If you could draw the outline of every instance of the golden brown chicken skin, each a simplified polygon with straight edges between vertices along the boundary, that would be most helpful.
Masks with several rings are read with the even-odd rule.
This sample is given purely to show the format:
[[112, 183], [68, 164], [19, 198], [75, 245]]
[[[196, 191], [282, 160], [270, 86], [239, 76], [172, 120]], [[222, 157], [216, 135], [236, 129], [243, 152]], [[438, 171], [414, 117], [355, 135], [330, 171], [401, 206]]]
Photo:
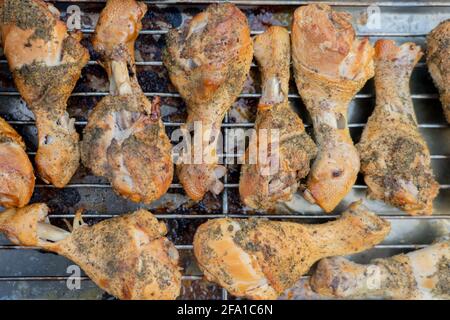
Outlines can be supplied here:
[[92, 170], [95, 175], [107, 177], [111, 183], [114, 190], [122, 196], [136, 202], [149, 203], [161, 197], [169, 189], [173, 176], [173, 166], [171, 152], [171, 144], [165, 132], [165, 128], [161, 119], [159, 100], [155, 99], [152, 103], [147, 99], [137, 81], [136, 74], [134, 51], [134, 44], [142, 27], [141, 20], [148, 9], [144, 3], [131, 0], [124, 1], [109, 0], [100, 16], [93, 41], [94, 48], [102, 55], [102, 64], [108, 73], [110, 82], [110, 95], [102, 99], [90, 115], [81, 146], [82, 163]]
[[33, 192], [35, 183], [35, 179], [33, 167], [25, 151], [25, 145], [22, 138], [4, 119], [0, 118], [0, 205], [7, 208], [14, 207], [23, 207], [29, 202]]
[[420, 47], [412, 43], [407, 43], [397, 46], [393, 40], [378, 40], [375, 46], [375, 52], [376, 72], [375, 76], [376, 98], [376, 107], [362, 135], [361, 140], [357, 147], [361, 157], [361, 170], [368, 188], [369, 197], [382, 200], [411, 214], [430, 215], [433, 210], [433, 199], [438, 195], [439, 185], [434, 179], [431, 166], [430, 153], [425, 141], [419, 132], [409, 87], [410, 76], [414, 67], [422, 55]]
[[427, 62], [429, 71], [439, 91], [445, 117], [450, 124], [450, 19], [441, 22], [435, 29], [433, 29], [427, 38], [428, 53], [427, 54]]
[[354, 203], [338, 220], [318, 225], [313, 225], [255, 219], [244, 220], [222, 219], [211, 220], [199, 227], [194, 238], [194, 252], [200, 267], [208, 280], [219, 284], [235, 296], [253, 299], [275, 299], [285, 290], [293, 286], [310, 268], [317, 261], [321, 258], [338, 255], [345, 255], [362, 251], [371, 247], [382, 241], [390, 230], [390, 224], [369, 211], [359, 203]]
[[[302, 121], [292, 108], [288, 100], [290, 57], [290, 39], [288, 31], [281, 27], [270, 27], [266, 32], [254, 38], [254, 55], [259, 65], [262, 75], [262, 97], [259, 103], [255, 126], [256, 131], [253, 136], [242, 167], [239, 185], [239, 189], [242, 202], [253, 209], [262, 210], [275, 210], [277, 202], [290, 200], [298, 188], [299, 179], [306, 177], [310, 168], [310, 162], [317, 152], [316, 146], [306, 132]], [[267, 153], [267, 157], [261, 159], [258, 155]]]
[[307, 199], [318, 204], [327, 212], [331, 212], [350, 191], [356, 180], [360, 167], [359, 157], [351, 139], [347, 123], [347, 116], [348, 106], [353, 97], [373, 75], [373, 49], [369, 43], [368, 39], [358, 40], [350, 22], [351, 16], [346, 13], [333, 11], [329, 6], [320, 4], [313, 4], [299, 8], [295, 11], [292, 29], [292, 51], [295, 79], [300, 94], [312, 118], [316, 142], [318, 146], [318, 154], [312, 166], [308, 179], [305, 194]]
[[450, 299], [450, 239], [446, 237], [423, 249], [418, 250], [388, 258], [376, 259], [370, 263], [365, 265], [358, 264], [341, 257], [326, 258], [320, 261], [310, 281], [312, 289], [316, 292], [326, 297], [363, 299], [368, 298], [412, 300]]
[[249, 71], [253, 55], [250, 31], [245, 15], [233, 4], [212, 4], [204, 11], [196, 16], [181, 30], [171, 30], [168, 34], [166, 40], [166, 47], [163, 57], [164, 64], [169, 72], [170, 79], [185, 101], [188, 109], [188, 116], [186, 124], [181, 128], [186, 131], [192, 130], [195, 125], [201, 126], [198, 137], [201, 141], [195, 147], [200, 148], [195, 151], [193, 146], [188, 146], [189, 150], [185, 150], [183, 164], [177, 165], [177, 174], [188, 196], [195, 201], [201, 200], [208, 191], [218, 195], [223, 189], [223, 184], [219, 179], [225, 175], [225, 167], [218, 165], [217, 140], [221, 124], [225, 115], [242, 90], [244, 83]]
[[69, 232], [51, 225], [47, 217], [48, 207], [44, 204], [34, 204], [21, 209], [10, 209], [0, 214], [0, 229], [14, 244], [38, 247], [61, 255], [77, 263], [97, 285], [109, 293], [120, 299], [142, 300], [147, 299], [174, 299], [180, 294], [181, 280], [181, 275], [178, 263], [178, 252], [174, 246], [165, 236], [167, 232], [165, 224], [158, 221], [149, 211], [141, 210], [129, 214], [103, 221], [92, 226], [82, 223], [81, 214], [78, 214], [74, 222], [73, 231]]
[[79, 137], [74, 126], [74, 120], [70, 118], [66, 111], [67, 101], [89, 57], [88, 51], [80, 44], [81, 34], [68, 34], [65, 23], [59, 20], [59, 14], [53, 6], [40, 0], [2, 0], [0, 4], [0, 13], [1, 19], [0, 26], [2, 45], [17, 87], [21, 95], [34, 114], [38, 131], [38, 151], [35, 159], [38, 172], [43, 180], [57, 187], [63, 187], [68, 183], [78, 167], [80, 158], [78, 141]]

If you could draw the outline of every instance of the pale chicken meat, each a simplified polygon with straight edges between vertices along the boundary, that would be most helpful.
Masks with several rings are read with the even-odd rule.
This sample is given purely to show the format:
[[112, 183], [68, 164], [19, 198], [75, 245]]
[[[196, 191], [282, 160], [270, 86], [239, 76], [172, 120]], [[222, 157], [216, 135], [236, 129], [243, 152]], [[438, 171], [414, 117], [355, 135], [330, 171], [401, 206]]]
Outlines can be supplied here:
[[310, 268], [317, 261], [325, 257], [355, 253], [368, 249], [382, 241], [390, 230], [390, 223], [370, 212], [359, 203], [354, 203], [349, 208], [338, 220], [318, 225], [313, 225], [255, 219], [241, 220], [228, 218], [211, 220], [200, 226], [194, 237], [194, 254], [207, 280], [218, 283], [232, 294], [239, 297], [246, 297], [252, 299], [275, 299], [285, 290], [293, 286]]
[[34, 169], [25, 151], [25, 145], [22, 138], [4, 119], [0, 118], [0, 206], [7, 207], [23, 207], [29, 202], [33, 192], [35, 183]]
[[419, 131], [409, 87], [410, 76], [414, 67], [422, 55], [420, 47], [412, 43], [407, 43], [397, 46], [393, 40], [379, 40], [375, 45], [376, 52], [375, 56], [376, 66], [375, 82], [376, 92], [376, 107], [367, 124], [357, 147], [361, 157], [361, 169], [371, 198], [382, 200], [411, 214], [430, 215], [433, 210], [433, 199], [438, 195], [439, 185], [434, 179], [431, 166], [430, 153], [425, 141]]
[[435, 29], [433, 29], [427, 38], [428, 53], [427, 54], [427, 62], [429, 71], [439, 91], [443, 109], [446, 119], [450, 124], [450, 19], [441, 22]]
[[131, 0], [124, 1], [118, 0], [109, 0], [101, 13], [93, 40], [94, 49], [101, 54], [101, 63], [106, 70], [110, 80], [110, 94], [101, 100], [89, 116], [88, 123], [84, 131], [84, 136], [81, 146], [82, 161], [85, 166], [91, 169], [94, 174], [108, 178], [114, 190], [122, 196], [136, 202], [152, 203], [166, 193], [172, 181], [173, 175], [173, 166], [170, 141], [166, 134], [161, 117], [159, 99], [150, 102], [144, 94], [137, 80], [136, 73], [134, 44], [142, 27], [141, 21], [148, 9], [144, 3]]
[[359, 157], [350, 135], [347, 120], [348, 106], [354, 96], [374, 74], [373, 60], [373, 49], [367, 38], [360, 40], [356, 38], [355, 32], [350, 22], [351, 16], [346, 13], [333, 11], [328, 5], [314, 4], [301, 7], [295, 11], [292, 28], [292, 51], [295, 80], [302, 99], [312, 118], [316, 142], [318, 146], [318, 154], [312, 166], [304, 194], [307, 199], [317, 204], [327, 212], [331, 212], [350, 191], [356, 180], [360, 167]]
[[364, 265], [353, 262], [341, 257], [334, 257], [321, 260], [310, 281], [312, 289], [319, 294], [326, 297], [363, 299], [368, 298], [414, 300], [423, 299], [427, 300], [434, 299], [450, 300], [450, 237], [446, 237], [425, 248], [387, 258], [377, 259]]
[[288, 100], [290, 59], [290, 39], [288, 31], [281, 27], [270, 27], [268, 30], [254, 39], [254, 55], [259, 65], [262, 75], [262, 97], [259, 102], [254, 133], [247, 151], [241, 171], [239, 186], [240, 195], [243, 203], [254, 209], [263, 210], [275, 210], [277, 202], [289, 201], [298, 188], [299, 180], [307, 176], [310, 168], [310, 162], [317, 152], [315, 144], [305, 131], [305, 128], [301, 119], [292, 108]]
[[52, 5], [40, 0], [2, 0], [0, 4], [0, 12], [1, 18], [0, 25], [1, 39], [5, 55], [17, 87], [22, 97], [34, 114], [38, 131], [38, 148], [35, 160], [39, 175], [45, 182], [50, 183], [57, 187], [63, 187], [69, 182], [79, 165], [80, 154], [79, 149], [79, 136], [74, 127], [74, 119], [71, 119], [66, 111], [67, 101], [74, 88], [83, 68], [88, 61], [89, 57], [88, 51], [80, 44], [81, 33], [68, 34], [65, 23], [59, 20], [59, 13]]
[[197, 127], [192, 144], [186, 143], [177, 168], [178, 177], [188, 196], [195, 201], [201, 200], [208, 191], [218, 195], [223, 189], [223, 185], [220, 180], [225, 174], [225, 168], [218, 163], [217, 145], [221, 124], [226, 113], [241, 92], [250, 68], [253, 55], [252, 44], [249, 27], [245, 16], [234, 4], [212, 4], [204, 11], [195, 16], [182, 30], [171, 30], [166, 37], [166, 47], [163, 57], [164, 64], [169, 72], [170, 79], [187, 104], [188, 117], [186, 123], [182, 128], [186, 136], [190, 136], [190, 131]]
[[103, 221], [92, 226], [83, 223], [80, 213], [76, 215], [71, 233], [50, 224], [48, 217], [48, 207], [44, 204], [34, 204], [21, 209], [9, 209], [0, 214], [0, 230], [15, 244], [36, 247], [59, 254], [71, 260], [81, 267], [92, 280], [101, 288], [120, 299], [134, 300], [155, 299], [174, 299], [179, 295], [181, 286], [181, 275], [178, 263], [179, 256], [176, 247], [164, 236], [167, 232], [165, 224], [158, 221], [150, 212], [143, 210]]

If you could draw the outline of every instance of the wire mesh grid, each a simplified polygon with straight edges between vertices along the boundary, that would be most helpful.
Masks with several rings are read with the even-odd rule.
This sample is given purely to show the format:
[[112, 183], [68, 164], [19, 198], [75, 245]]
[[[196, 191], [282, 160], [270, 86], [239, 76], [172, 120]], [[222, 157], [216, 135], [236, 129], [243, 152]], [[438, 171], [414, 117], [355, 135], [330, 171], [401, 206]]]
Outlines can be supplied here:
[[[450, 173], [446, 173], [450, 163], [450, 129], [444, 120], [436, 91], [426, 70], [426, 62], [420, 61], [412, 77], [412, 95], [419, 121], [419, 126], [430, 147], [434, 169], [440, 184], [440, 195], [436, 201], [435, 215], [414, 217], [378, 203], [368, 205], [392, 222], [393, 232], [383, 243], [364, 253], [350, 257], [356, 261], [365, 262], [374, 257], [382, 257], [423, 247], [433, 240], [435, 221], [450, 221]], [[225, 290], [203, 280], [192, 253], [192, 237], [197, 226], [208, 219], [223, 217], [248, 218], [250, 213], [239, 203], [238, 191], [239, 165], [225, 162], [228, 172], [224, 179], [225, 191], [217, 197], [209, 195], [199, 204], [191, 204], [184, 195], [181, 185], [175, 179], [166, 198], [147, 207], [169, 225], [169, 236], [181, 253], [184, 271], [182, 297], [190, 299], [231, 299]], [[169, 134], [183, 123], [185, 112], [182, 100], [170, 85], [161, 60], [161, 49], [164, 44], [164, 35], [170, 27], [179, 27], [207, 5], [210, 1], [146, 1], [150, 10], [144, 20], [144, 27], [137, 42], [137, 59], [138, 77], [147, 97], [162, 97], [164, 122]], [[92, 284], [87, 284], [78, 292], [71, 292], [63, 285], [69, 277], [65, 272], [70, 262], [58, 256], [35, 251], [25, 247], [12, 245], [5, 239], [0, 237], [0, 273], [0, 299], [29, 298], [76, 298], [95, 299], [108, 297]], [[450, 4], [446, 1], [320, 1], [334, 6], [338, 10], [349, 11], [354, 17], [358, 36], [367, 36], [373, 41], [386, 36], [401, 42], [412, 41], [425, 47], [425, 36], [441, 19], [450, 18]], [[113, 193], [106, 180], [92, 176], [85, 168], [80, 168], [71, 183], [61, 190], [37, 181], [33, 202], [47, 202], [52, 210], [50, 217], [55, 224], [64, 225], [64, 219], [72, 219], [77, 208], [85, 206], [87, 220], [94, 223], [144, 206], [121, 199]], [[107, 94], [106, 77], [97, 62], [89, 40], [104, 1], [53, 1], [65, 20], [67, 6], [77, 4], [83, 13], [82, 28], [84, 43], [91, 51], [91, 58], [69, 102], [68, 112], [76, 119], [77, 129], [81, 132], [87, 121], [87, 116], [99, 99]], [[36, 134], [35, 123], [12, 82], [5, 58], [0, 58], [0, 114], [24, 136], [30, 157], [34, 158], [36, 147]], [[237, 0], [232, 1], [240, 6], [249, 19], [253, 35], [260, 33], [270, 24], [287, 25], [295, 7], [315, 1], [265, 1]], [[364, 197], [366, 187], [360, 177], [351, 193], [333, 214], [325, 215], [321, 210], [298, 199], [277, 214], [251, 214], [252, 217], [315, 223], [335, 218], [351, 201]], [[253, 62], [249, 78], [241, 95], [225, 118], [222, 128], [226, 138], [228, 129], [253, 127], [256, 104], [260, 95], [257, 66]], [[355, 98], [350, 107], [349, 127], [356, 142], [374, 105], [373, 83], [369, 83]], [[385, 20], [381, 29], [371, 30], [359, 20], [371, 5], [378, 5]], [[295, 87], [292, 83], [289, 98], [305, 122], [307, 129], [311, 130], [310, 121]], [[222, 159], [237, 159], [236, 153], [224, 153]], [[412, 15], [417, 20], [414, 25], [403, 18]], [[90, 283], [89, 278], [81, 274], [82, 283]], [[226, 151], [228, 139], [224, 139]]]

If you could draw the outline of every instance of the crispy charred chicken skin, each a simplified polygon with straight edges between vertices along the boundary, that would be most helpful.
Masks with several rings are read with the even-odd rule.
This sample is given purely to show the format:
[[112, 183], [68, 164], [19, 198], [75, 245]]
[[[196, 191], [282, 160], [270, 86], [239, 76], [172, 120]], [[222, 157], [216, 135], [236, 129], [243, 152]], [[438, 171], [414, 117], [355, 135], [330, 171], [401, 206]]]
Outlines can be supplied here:
[[427, 58], [428, 67], [429, 71], [432, 76], [434, 81], [440, 92], [440, 96], [446, 119], [450, 124], [450, 19], [449, 19], [442, 22], [428, 35], [427, 40], [428, 51]]
[[408, 43], [398, 46], [392, 40], [379, 40], [375, 45], [376, 52], [375, 56], [376, 66], [375, 82], [376, 90], [376, 108], [367, 125], [357, 146], [361, 157], [361, 170], [369, 189], [369, 196], [373, 198], [383, 200], [406, 211], [411, 214], [432, 214], [433, 206], [433, 199], [437, 196], [439, 187], [433, 176], [429, 151], [425, 141], [418, 130], [417, 122], [410, 93], [409, 82], [413, 68], [422, 55], [419, 47], [412, 43]]
[[25, 145], [21, 137], [4, 119], [0, 118], [0, 206], [7, 207], [23, 207], [29, 202], [33, 192], [35, 183], [35, 179], [33, 167], [25, 151]]
[[355, 298], [359, 299], [368, 298], [391, 299], [446, 299], [450, 299], [450, 238], [446, 237], [432, 245], [422, 249], [405, 254], [401, 254], [389, 258], [377, 259], [366, 265], [357, 264], [341, 257], [326, 258], [320, 261], [310, 281], [312, 289], [321, 295], [339, 298]]
[[338, 220], [319, 225], [312, 225], [271, 221], [263, 219], [237, 220], [229, 219], [221, 219], [211, 220], [199, 227], [194, 238], [194, 252], [200, 267], [208, 280], [218, 283], [229, 291], [232, 295], [254, 299], [275, 299], [286, 289], [292, 287], [310, 268], [319, 259], [330, 256], [351, 254], [365, 250], [382, 241], [389, 232], [390, 228], [389, 223], [370, 212], [359, 203], [354, 203]]
[[108, 178], [117, 193], [133, 201], [149, 203], [161, 197], [169, 189], [173, 176], [173, 167], [171, 151], [171, 144], [165, 132], [165, 128], [161, 119], [159, 101], [155, 99], [152, 104], [145, 96], [136, 77], [134, 50], [134, 44], [142, 27], [141, 20], [145, 15], [147, 8], [144, 3], [131, 0], [109, 0], [100, 16], [93, 42], [94, 47], [102, 56], [102, 63], [108, 74], [110, 82], [110, 95], [102, 99], [90, 115], [88, 123], [84, 131], [84, 136], [81, 146], [83, 164], [92, 170], [94, 174]]
[[34, 114], [38, 131], [38, 151], [35, 159], [38, 172], [43, 180], [57, 187], [63, 187], [68, 183], [78, 167], [80, 158], [78, 141], [79, 137], [74, 126], [74, 120], [70, 118], [66, 111], [67, 101], [89, 57], [88, 51], [80, 44], [81, 34], [68, 34], [65, 23], [59, 20], [59, 13], [52, 5], [40, 0], [2, 0], [0, 4], [0, 14], [1, 18], [0, 27], [3, 48], [19, 92]]
[[221, 124], [226, 113], [241, 92], [251, 64], [253, 53], [249, 27], [245, 16], [234, 4], [211, 4], [205, 11], [195, 16], [183, 30], [171, 30], [167, 36], [166, 47], [163, 57], [164, 63], [169, 72], [170, 79], [187, 104], [188, 112], [187, 123], [182, 127], [186, 131], [193, 129], [196, 125], [201, 127], [198, 131], [200, 140], [199, 145], [188, 146], [189, 150], [185, 150], [183, 158], [184, 164], [177, 165], [177, 174], [188, 196], [195, 201], [200, 201], [208, 190], [218, 195], [223, 189], [223, 185], [219, 179], [225, 175], [225, 167], [218, 165], [217, 140]]
[[79, 213], [75, 218], [72, 232], [68, 232], [50, 224], [47, 216], [49, 208], [44, 204], [34, 204], [21, 209], [10, 209], [0, 214], [0, 232], [4, 232], [12, 242], [19, 245], [34, 246], [65, 256], [79, 265], [98, 286], [120, 299], [174, 299], [180, 294], [181, 280], [181, 274], [178, 265], [178, 252], [172, 243], [164, 236], [167, 232], [165, 224], [158, 221], [149, 211], [140, 210], [130, 214], [103, 221], [93, 226], [89, 226], [83, 223]]
[[312, 118], [317, 143], [319, 151], [308, 178], [305, 194], [306, 198], [322, 207], [327, 212], [332, 211], [349, 192], [356, 180], [360, 167], [359, 157], [351, 139], [347, 123], [347, 116], [348, 106], [353, 97], [373, 75], [373, 49], [367, 39], [357, 40], [348, 14], [334, 11], [327, 5], [314, 4], [301, 7], [295, 11], [292, 29], [292, 50], [294, 71], [297, 86], [301, 96]]
[[[317, 152], [315, 144], [305, 131], [303, 123], [299, 116], [294, 112], [288, 100], [290, 57], [290, 39], [288, 31], [281, 27], [271, 27], [264, 33], [254, 38], [254, 53], [262, 73], [262, 97], [259, 103], [255, 127], [256, 131], [249, 148], [245, 159], [245, 163], [242, 167], [239, 188], [241, 198], [244, 204], [254, 209], [273, 210], [279, 201], [288, 201], [297, 190], [299, 179], [306, 177], [310, 168], [310, 162]], [[266, 150], [267, 159], [258, 158], [261, 147]], [[276, 133], [275, 141], [270, 141], [272, 133]], [[250, 162], [250, 156], [256, 157], [256, 161]]]

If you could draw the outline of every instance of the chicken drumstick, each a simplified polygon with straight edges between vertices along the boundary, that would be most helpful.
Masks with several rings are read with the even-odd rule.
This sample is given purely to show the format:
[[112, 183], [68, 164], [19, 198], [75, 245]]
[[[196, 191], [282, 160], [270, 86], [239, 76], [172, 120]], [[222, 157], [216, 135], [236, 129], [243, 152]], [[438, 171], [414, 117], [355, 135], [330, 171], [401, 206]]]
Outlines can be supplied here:
[[134, 52], [134, 44], [142, 27], [141, 20], [148, 9], [144, 3], [131, 0], [109, 0], [100, 16], [93, 41], [94, 48], [101, 54], [102, 58], [101, 62], [108, 74], [110, 82], [110, 95], [102, 99], [94, 109], [89, 118], [81, 145], [82, 163], [97, 175], [107, 177], [117, 193], [133, 201], [149, 203], [159, 198], [169, 189], [173, 176], [173, 167], [171, 151], [171, 144], [165, 132], [159, 109], [159, 101], [150, 102], [143, 93], [136, 77], [136, 72]]
[[74, 126], [74, 120], [70, 118], [66, 111], [67, 101], [89, 57], [88, 51], [80, 44], [81, 34], [68, 34], [65, 23], [59, 20], [59, 13], [52, 5], [40, 0], [2, 0], [0, 4], [0, 29], [3, 48], [19, 92], [34, 114], [38, 131], [38, 151], [35, 159], [38, 172], [43, 180], [57, 187], [63, 187], [69, 182], [79, 165], [80, 155], [78, 141], [79, 137]]
[[356, 298], [360, 299], [367, 298], [396, 299], [450, 299], [450, 241], [448, 237], [426, 248], [405, 254], [401, 254], [390, 258], [377, 259], [367, 265], [361, 265], [340, 257], [327, 258], [320, 261], [310, 281], [312, 289], [321, 295], [339, 298]]
[[439, 90], [442, 104], [444, 110], [444, 114], [448, 122], [450, 123], [450, 19], [442, 22], [428, 35], [427, 40], [428, 49], [427, 62], [429, 71], [432, 76], [435, 83]]
[[349, 103], [353, 97], [373, 75], [373, 49], [367, 39], [360, 40], [356, 39], [355, 32], [350, 22], [350, 16], [345, 13], [333, 11], [328, 5], [315, 4], [301, 7], [295, 11], [292, 29], [292, 52], [295, 77], [297, 86], [303, 101], [312, 117], [316, 141], [318, 145], [318, 155], [312, 166], [305, 192], [306, 198], [322, 207], [327, 212], [332, 211], [347, 194], [351, 189], [356, 180], [360, 167], [359, 157], [351, 139], [347, 123], [347, 112]]
[[409, 87], [409, 81], [413, 68], [422, 55], [419, 47], [412, 43], [406, 43], [398, 47], [393, 40], [378, 40], [375, 47], [376, 51], [375, 57], [376, 65], [375, 85], [376, 89], [376, 107], [365, 128], [360, 141], [357, 147], [361, 157], [361, 170], [368, 188], [369, 196], [373, 198], [383, 200], [406, 211], [411, 214], [432, 214], [433, 206], [433, 200], [437, 195], [439, 187], [433, 176], [429, 150], [418, 129]]
[[[186, 132], [196, 127], [199, 138], [194, 136], [194, 144], [185, 151], [182, 163], [177, 166], [177, 174], [188, 196], [195, 201], [200, 201], [208, 190], [218, 195], [223, 189], [223, 184], [218, 180], [225, 175], [225, 167], [218, 165], [217, 142], [221, 124], [226, 113], [241, 91], [250, 68], [253, 54], [249, 27], [245, 16], [234, 4], [212, 4], [203, 12], [195, 16], [182, 31], [171, 30], [167, 36], [166, 46], [163, 59], [171, 80], [187, 104], [188, 112], [187, 123], [182, 127]], [[195, 144], [200, 139], [199, 145]]]
[[[305, 131], [303, 123], [299, 116], [293, 111], [288, 99], [290, 58], [290, 40], [288, 31], [281, 27], [271, 27], [263, 34], [254, 38], [254, 54], [260, 66], [262, 74], [262, 97], [259, 103], [257, 116], [255, 125], [256, 129], [251, 145], [257, 146], [258, 151], [250, 147], [246, 154], [253, 152], [256, 158], [256, 164], [250, 162], [250, 156], [246, 157], [245, 163], [242, 167], [239, 188], [241, 199], [248, 206], [255, 209], [273, 210], [279, 201], [288, 201], [297, 190], [298, 186], [298, 180], [307, 176], [310, 168], [310, 162], [317, 152], [315, 144]], [[267, 160], [276, 157], [271, 163], [259, 158], [260, 148], [265, 148], [271, 154], [267, 154]], [[269, 137], [274, 130], [278, 134], [278, 141], [270, 141], [260, 136], [261, 132]], [[272, 172], [265, 172], [269, 170], [275, 170]]]
[[181, 276], [178, 265], [178, 252], [171, 242], [164, 236], [167, 232], [165, 224], [158, 221], [150, 212], [142, 210], [129, 214], [103, 221], [93, 226], [88, 226], [82, 222], [81, 214], [77, 214], [71, 233], [50, 224], [47, 216], [49, 208], [44, 204], [34, 204], [21, 209], [10, 209], [0, 214], [0, 232], [4, 232], [11, 241], [18, 245], [33, 246], [65, 256], [79, 265], [98, 286], [120, 299], [174, 299], [180, 294]]
[[199, 227], [194, 237], [194, 253], [200, 266], [208, 280], [216, 282], [225, 288], [233, 295], [247, 297], [251, 299], [275, 299], [286, 289], [292, 287], [315, 262], [324, 257], [350, 254], [365, 250], [382, 241], [389, 232], [390, 226], [388, 222], [376, 216], [359, 203], [354, 203], [338, 220], [320, 225], [312, 225], [256, 219], [244, 220], [222, 219], [211, 220]]
[[21, 137], [4, 119], [0, 118], [0, 206], [7, 207], [23, 207], [28, 203], [32, 195], [35, 183], [35, 179], [33, 167], [25, 151], [25, 145]]

